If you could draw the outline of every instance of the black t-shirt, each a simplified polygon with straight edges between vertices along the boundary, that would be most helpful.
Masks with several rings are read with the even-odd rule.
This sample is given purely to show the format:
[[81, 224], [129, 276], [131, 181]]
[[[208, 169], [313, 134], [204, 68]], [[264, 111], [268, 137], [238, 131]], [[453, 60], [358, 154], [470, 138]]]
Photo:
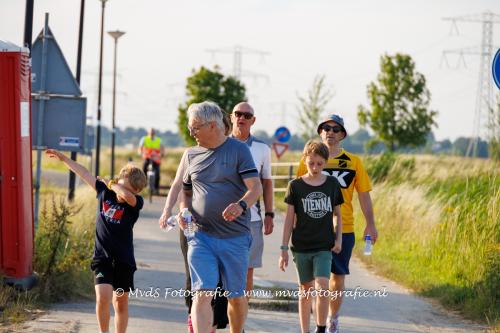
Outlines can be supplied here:
[[343, 200], [340, 185], [336, 178], [331, 176], [327, 176], [325, 182], [318, 186], [309, 185], [300, 178], [295, 179], [289, 182], [287, 192], [285, 198], [286, 203], [294, 206], [297, 219], [296, 225], [292, 232], [292, 251], [299, 252], [311, 252], [329, 250], [334, 246], [335, 239], [333, 225], [333, 213], [335, 206], [342, 204]]
[[126, 202], [119, 203], [115, 192], [109, 189], [104, 182], [97, 180], [95, 185], [97, 193], [98, 204], [96, 220], [96, 232], [94, 252], [94, 259], [111, 259], [131, 266], [136, 268], [133, 244], [133, 227], [139, 216], [139, 212], [142, 208], [144, 202], [141, 196], [136, 195], [136, 206], [132, 207]]

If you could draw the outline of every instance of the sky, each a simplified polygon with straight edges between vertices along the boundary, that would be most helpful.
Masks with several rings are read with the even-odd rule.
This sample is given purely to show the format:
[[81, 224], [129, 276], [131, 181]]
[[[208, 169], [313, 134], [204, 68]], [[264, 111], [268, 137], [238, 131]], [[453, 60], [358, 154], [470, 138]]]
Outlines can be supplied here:
[[[456, 28], [442, 18], [478, 14], [488, 10], [500, 15], [500, 0], [376, 0], [355, 0], [351, 1], [329, 0], [107, 0], [105, 15], [105, 31], [118, 29], [127, 32], [118, 42], [116, 120], [117, 127], [154, 127], [161, 130], [177, 131], [177, 106], [185, 101], [185, 84], [193, 69], [218, 65], [225, 74], [233, 74], [233, 51], [235, 46], [266, 52], [265, 56], [255, 52], [242, 53], [242, 81], [247, 89], [247, 95], [255, 110], [257, 119], [254, 129], [262, 129], [272, 134], [278, 126], [288, 126], [293, 134], [301, 128], [298, 119], [299, 96], [305, 96], [316, 76], [325, 74], [327, 86], [334, 94], [324, 113], [337, 113], [344, 117], [347, 130], [352, 133], [358, 129], [357, 110], [359, 105], [368, 106], [366, 86], [375, 80], [380, 69], [380, 57], [385, 54], [405, 53], [411, 55], [416, 64], [416, 70], [426, 77], [431, 96], [431, 109], [438, 111], [437, 126], [433, 131], [439, 140], [472, 135], [479, 67], [479, 56], [469, 55], [461, 62], [458, 55], [443, 56], [443, 51], [481, 45], [481, 23], [457, 22]], [[43, 28], [44, 13], [49, 12], [49, 24], [72, 70], [76, 68], [80, 0], [35, 0], [33, 33], [34, 39]], [[81, 88], [87, 99], [88, 123], [96, 123], [97, 97], [101, 1], [86, 0]], [[25, 0], [0, 0], [0, 39], [22, 45], [24, 26]], [[102, 123], [109, 127], [111, 123], [113, 58], [114, 42], [106, 33], [104, 40], [104, 67]], [[495, 24], [493, 31], [494, 51], [500, 46], [500, 24]], [[208, 49], [222, 51], [213, 54]]]

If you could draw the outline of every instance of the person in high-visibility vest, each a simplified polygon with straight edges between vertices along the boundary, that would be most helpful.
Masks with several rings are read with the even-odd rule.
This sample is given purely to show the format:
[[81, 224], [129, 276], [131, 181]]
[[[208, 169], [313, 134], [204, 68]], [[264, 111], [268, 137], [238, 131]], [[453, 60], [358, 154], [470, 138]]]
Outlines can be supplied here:
[[163, 147], [161, 143], [161, 138], [157, 137], [153, 128], [148, 129], [148, 135], [141, 138], [139, 145], [138, 153], [142, 156], [143, 162], [143, 170], [146, 175], [150, 164], [151, 165], [155, 174], [155, 189], [157, 193], [159, 189], [161, 156], [163, 156]]

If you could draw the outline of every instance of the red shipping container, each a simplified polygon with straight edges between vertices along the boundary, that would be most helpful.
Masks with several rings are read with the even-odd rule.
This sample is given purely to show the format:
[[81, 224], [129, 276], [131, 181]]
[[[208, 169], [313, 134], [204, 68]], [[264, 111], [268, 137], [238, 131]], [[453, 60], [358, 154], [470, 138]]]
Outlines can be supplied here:
[[34, 227], [33, 222], [31, 132], [31, 109], [30, 105], [31, 97], [31, 69], [28, 49], [19, 47], [11, 43], [0, 41], [0, 270], [7, 279], [8, 283], [30, 288], [34, 280], [32, 263], [33, 257]]

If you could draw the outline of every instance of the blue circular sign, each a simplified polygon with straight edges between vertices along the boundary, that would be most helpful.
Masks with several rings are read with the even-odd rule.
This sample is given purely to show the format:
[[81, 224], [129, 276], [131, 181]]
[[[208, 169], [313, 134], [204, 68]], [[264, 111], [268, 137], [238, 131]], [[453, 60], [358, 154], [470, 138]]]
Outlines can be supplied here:
[[492, 67], [492, 71], [494, 80], [498, 88], [500, 89], [500, 49], [497, 51], [493, 60]]
[[278, 142], [285, 143], [289, 141], [291, 137], [290, 131], [285, 127], [279, 127], [275, 132], [274, 136], [275, 138]]

